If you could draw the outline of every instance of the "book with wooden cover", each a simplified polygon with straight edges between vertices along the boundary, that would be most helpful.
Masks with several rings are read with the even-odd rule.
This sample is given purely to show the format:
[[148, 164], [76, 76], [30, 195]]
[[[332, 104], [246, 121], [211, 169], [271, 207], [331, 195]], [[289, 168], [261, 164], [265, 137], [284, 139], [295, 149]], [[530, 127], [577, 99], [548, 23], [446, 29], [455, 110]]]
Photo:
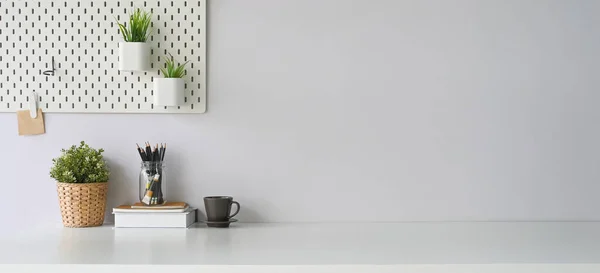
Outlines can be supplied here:
[[117, 207], [113, 209], [113, 212], [160, 212], [170, 213], [177, 212], [184, 212], [189, 206], [184, 202], [168, 202], [161, 206], [148, 206], [141, 203], [136, 203], [133, 205], [122, 205]]
[[187, 204], [184, 202], [167, 202], [163, 205], [153, 206], [148, 206], [140, 202], [134, 204], [130, 207], [133, 209], [179, 209], [183, 209], [187, 207]]

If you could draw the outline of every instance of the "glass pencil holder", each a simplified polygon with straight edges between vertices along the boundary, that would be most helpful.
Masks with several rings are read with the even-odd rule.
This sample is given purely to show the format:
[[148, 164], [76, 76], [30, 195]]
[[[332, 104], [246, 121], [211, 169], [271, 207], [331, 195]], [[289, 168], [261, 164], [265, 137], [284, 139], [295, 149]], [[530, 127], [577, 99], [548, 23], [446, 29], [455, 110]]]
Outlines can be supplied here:
[[158, 206], [162, 205], [166, 202], [167, 190], [166, 181], [167, 183], [166, 174], [166, 167], [164, 161], [143, 161], [141, 164], [141, 169], [139, 175], [139, 198], [141, 203], [148, 206]]

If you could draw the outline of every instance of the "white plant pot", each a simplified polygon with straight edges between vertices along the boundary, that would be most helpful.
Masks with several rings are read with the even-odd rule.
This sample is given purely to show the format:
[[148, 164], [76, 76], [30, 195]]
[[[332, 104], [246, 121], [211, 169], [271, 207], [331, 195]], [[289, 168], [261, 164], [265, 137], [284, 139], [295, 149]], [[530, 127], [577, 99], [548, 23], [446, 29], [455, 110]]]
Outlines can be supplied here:
[[146, 71], [150, 70], [150, 47], [147, 43], [137, 42], [119, 42], [119, 70], [124, 71]]
[[182, 78], [154, 78], [154, 104], [158, 106], [179, 106], [184, 104], [184, 93], [185, 83]]

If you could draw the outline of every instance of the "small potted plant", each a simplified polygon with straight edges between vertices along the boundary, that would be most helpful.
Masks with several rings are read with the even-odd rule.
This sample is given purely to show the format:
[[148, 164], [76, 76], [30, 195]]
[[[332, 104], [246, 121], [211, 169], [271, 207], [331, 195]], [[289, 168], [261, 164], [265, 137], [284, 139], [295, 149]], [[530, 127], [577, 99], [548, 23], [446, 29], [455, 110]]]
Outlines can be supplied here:
[[99, 226], [103, 224], [106, 204], [108, 185], [109, 171], [102, 154], [105, 150], [101, 149], [95, 150], [82, 141], [79, 146], [72, 145], [68, 150], [62, 149], [62, 153], [60, 157], [53, 159], [53, 165], [49, 175], [57, 181], [57, 190], [63, 225], [66, 227], [86, 227]]
[[146, 42], [150, 35], [150, 29], [152, 14], [137, 8], [129, 16], [129, 20], [127, 25], [117, 22], [124, 41], [119, 43], [119, 70], [126, 71], [145, 71], [150, 69], [150, 47]]
[[182, 77], [186, 74], [185, 66], [189, 61], [182, 64], [176, 64], [173, 57], [170, 53], [170, 58], [166, 57], [165, 65], [160, 70], [163, 76], [163, 78], [154, 77], [154, 104], [160, 106], [176, 106], [184, 104], [184, 90], [185, 84]]

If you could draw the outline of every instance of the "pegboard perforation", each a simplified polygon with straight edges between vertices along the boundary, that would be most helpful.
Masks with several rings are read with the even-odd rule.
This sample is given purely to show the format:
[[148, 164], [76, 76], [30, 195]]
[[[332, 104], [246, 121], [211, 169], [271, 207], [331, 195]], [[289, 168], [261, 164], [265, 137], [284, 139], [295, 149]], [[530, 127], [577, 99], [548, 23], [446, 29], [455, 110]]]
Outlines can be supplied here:
[[[131, 1], [108, 0], [95, 2], [78, 0], [45, 1], [1, 0], [0, 7], [6, 14], [0, 14], [0, 75], [0, 112], [10, 112], [26, 108], [30, 91], [35, 91], [39, 94], [40, 106], [47, 112], [114, 112], [163, 113], [203, 113], [206, 108], [205, 100], [206, 90], [203, 84], [206, 80], [205, 48], [204, 21], [187, 22], [186, 18], [205, 18], [205, 9], [194, 9], [195, 4], [202, 8], [205, 0], [185, 1]], [[143, 7], [154, 12], [153, 22], [154, 28], [149, 40], [151, 48], [151, 70], [142, 72], [121, 72], [116, 69], [118, 60], [118, 42], [122, 39], [113, 16], [123, 22], [133, 7]], [[158, 67], [162, 66], [160, 55], [172, 54], [178, 62], [190, 61], [187, 67], [184, 102], [181, 107], [154, 107], [153, 102], [153, 79], [159, 75]], [[48, 69], [51, 56], [55, 56], [57, 71], [54, 77], [40, 76], [43, 71]], [[190, 44], [198, 45], [192, 48]]]

